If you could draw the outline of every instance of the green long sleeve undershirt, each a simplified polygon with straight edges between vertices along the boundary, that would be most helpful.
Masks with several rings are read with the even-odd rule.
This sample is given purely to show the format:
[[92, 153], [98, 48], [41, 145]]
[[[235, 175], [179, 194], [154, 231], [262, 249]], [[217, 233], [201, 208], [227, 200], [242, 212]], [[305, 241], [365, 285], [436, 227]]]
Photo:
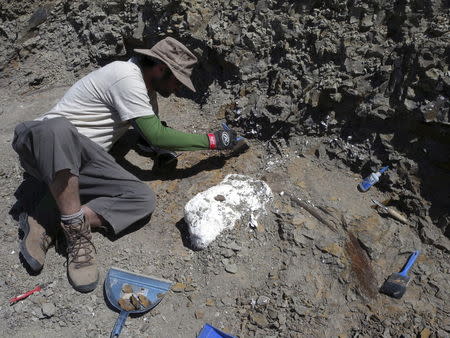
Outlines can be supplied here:
[[164, 126], [156, 115], [152, 115], [150, 116], [145, 116], [137, 118], [133, 121], [133, 126], [138, 129], [141, 134], [151, 145], [168, 150], [179, 151], [188, 151], [209, 149], [209, 143], [208, 136], [204, 134], [193, 134], [181, 132]]

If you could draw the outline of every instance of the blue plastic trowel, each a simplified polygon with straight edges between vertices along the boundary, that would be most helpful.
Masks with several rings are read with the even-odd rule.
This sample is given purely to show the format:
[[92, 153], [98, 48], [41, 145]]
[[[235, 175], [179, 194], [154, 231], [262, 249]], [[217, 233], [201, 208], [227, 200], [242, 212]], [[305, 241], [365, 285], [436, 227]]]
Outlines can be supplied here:
[[129, 314], [136, 314], [148, 312], [159, 304], [166, 293], [170, 288], [173, 283], [170, 281], [153, 277], [137, 274], [117, 268], [110, 268], [105, 279], [104, 285], [104, 289], [107, 300], [112, 307], [120, 312], [120, 313], [110, 337], [118, 337]]

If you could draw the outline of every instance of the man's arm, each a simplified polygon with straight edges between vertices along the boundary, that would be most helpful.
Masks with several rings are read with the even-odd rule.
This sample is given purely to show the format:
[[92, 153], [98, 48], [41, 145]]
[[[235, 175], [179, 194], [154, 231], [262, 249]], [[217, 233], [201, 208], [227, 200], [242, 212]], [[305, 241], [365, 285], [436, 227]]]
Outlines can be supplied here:
[[203, 150], [210, 149], [210, 143], [207, 134], [193, 134], [181, 132], [164, 126], [156, 115], [152, 115], [150, 116], [145, 116], [134, 119], [132, 123], [134, 128], [136, 128], [139, 132], [151, 145], [168, 150], [179, 151], [184, 151]]

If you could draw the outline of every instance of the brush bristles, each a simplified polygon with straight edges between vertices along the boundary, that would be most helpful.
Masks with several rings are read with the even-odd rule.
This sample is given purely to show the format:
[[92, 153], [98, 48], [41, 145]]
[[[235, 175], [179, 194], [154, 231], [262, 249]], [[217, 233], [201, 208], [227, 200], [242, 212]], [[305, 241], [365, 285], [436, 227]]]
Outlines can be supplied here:
[[385, 294], [394, 298], [400, 299], [404, 294], [406, 290], [406, 288], [404, 285], [400, 285], [396, 283], [392, 283], [388, 281], [386, 281], [380, 289], [380, 292]]

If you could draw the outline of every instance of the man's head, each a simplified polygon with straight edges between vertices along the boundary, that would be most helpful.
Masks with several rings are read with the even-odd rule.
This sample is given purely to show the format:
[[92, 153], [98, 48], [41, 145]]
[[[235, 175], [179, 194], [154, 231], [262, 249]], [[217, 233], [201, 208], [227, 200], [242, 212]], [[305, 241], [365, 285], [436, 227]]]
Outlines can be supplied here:
[[142, 69], [144, 80], [148, 89], [153, 90], [157, 92], [164, 97], [168, 97], [172, 94], [176, 93], [183, 85], [174, 75], [168, 66], [163, 62], [159, 60], [155, 59], [148, 59], [151, 57], [146, 57], [142, 56], [140, 59], [140, 64]]
[[141, 62], [141, 66], [143, 70], [144, 80], [148, 88], [156, 91], [165, 97], [167, 97], [179, 90], [182, 84], [195, 92], [195, 89], [190, 78], [197, 59], [183, 44], [173, 38], [168, 37], [160, 41], [150, 49], [134, 49], [140, 56]]

